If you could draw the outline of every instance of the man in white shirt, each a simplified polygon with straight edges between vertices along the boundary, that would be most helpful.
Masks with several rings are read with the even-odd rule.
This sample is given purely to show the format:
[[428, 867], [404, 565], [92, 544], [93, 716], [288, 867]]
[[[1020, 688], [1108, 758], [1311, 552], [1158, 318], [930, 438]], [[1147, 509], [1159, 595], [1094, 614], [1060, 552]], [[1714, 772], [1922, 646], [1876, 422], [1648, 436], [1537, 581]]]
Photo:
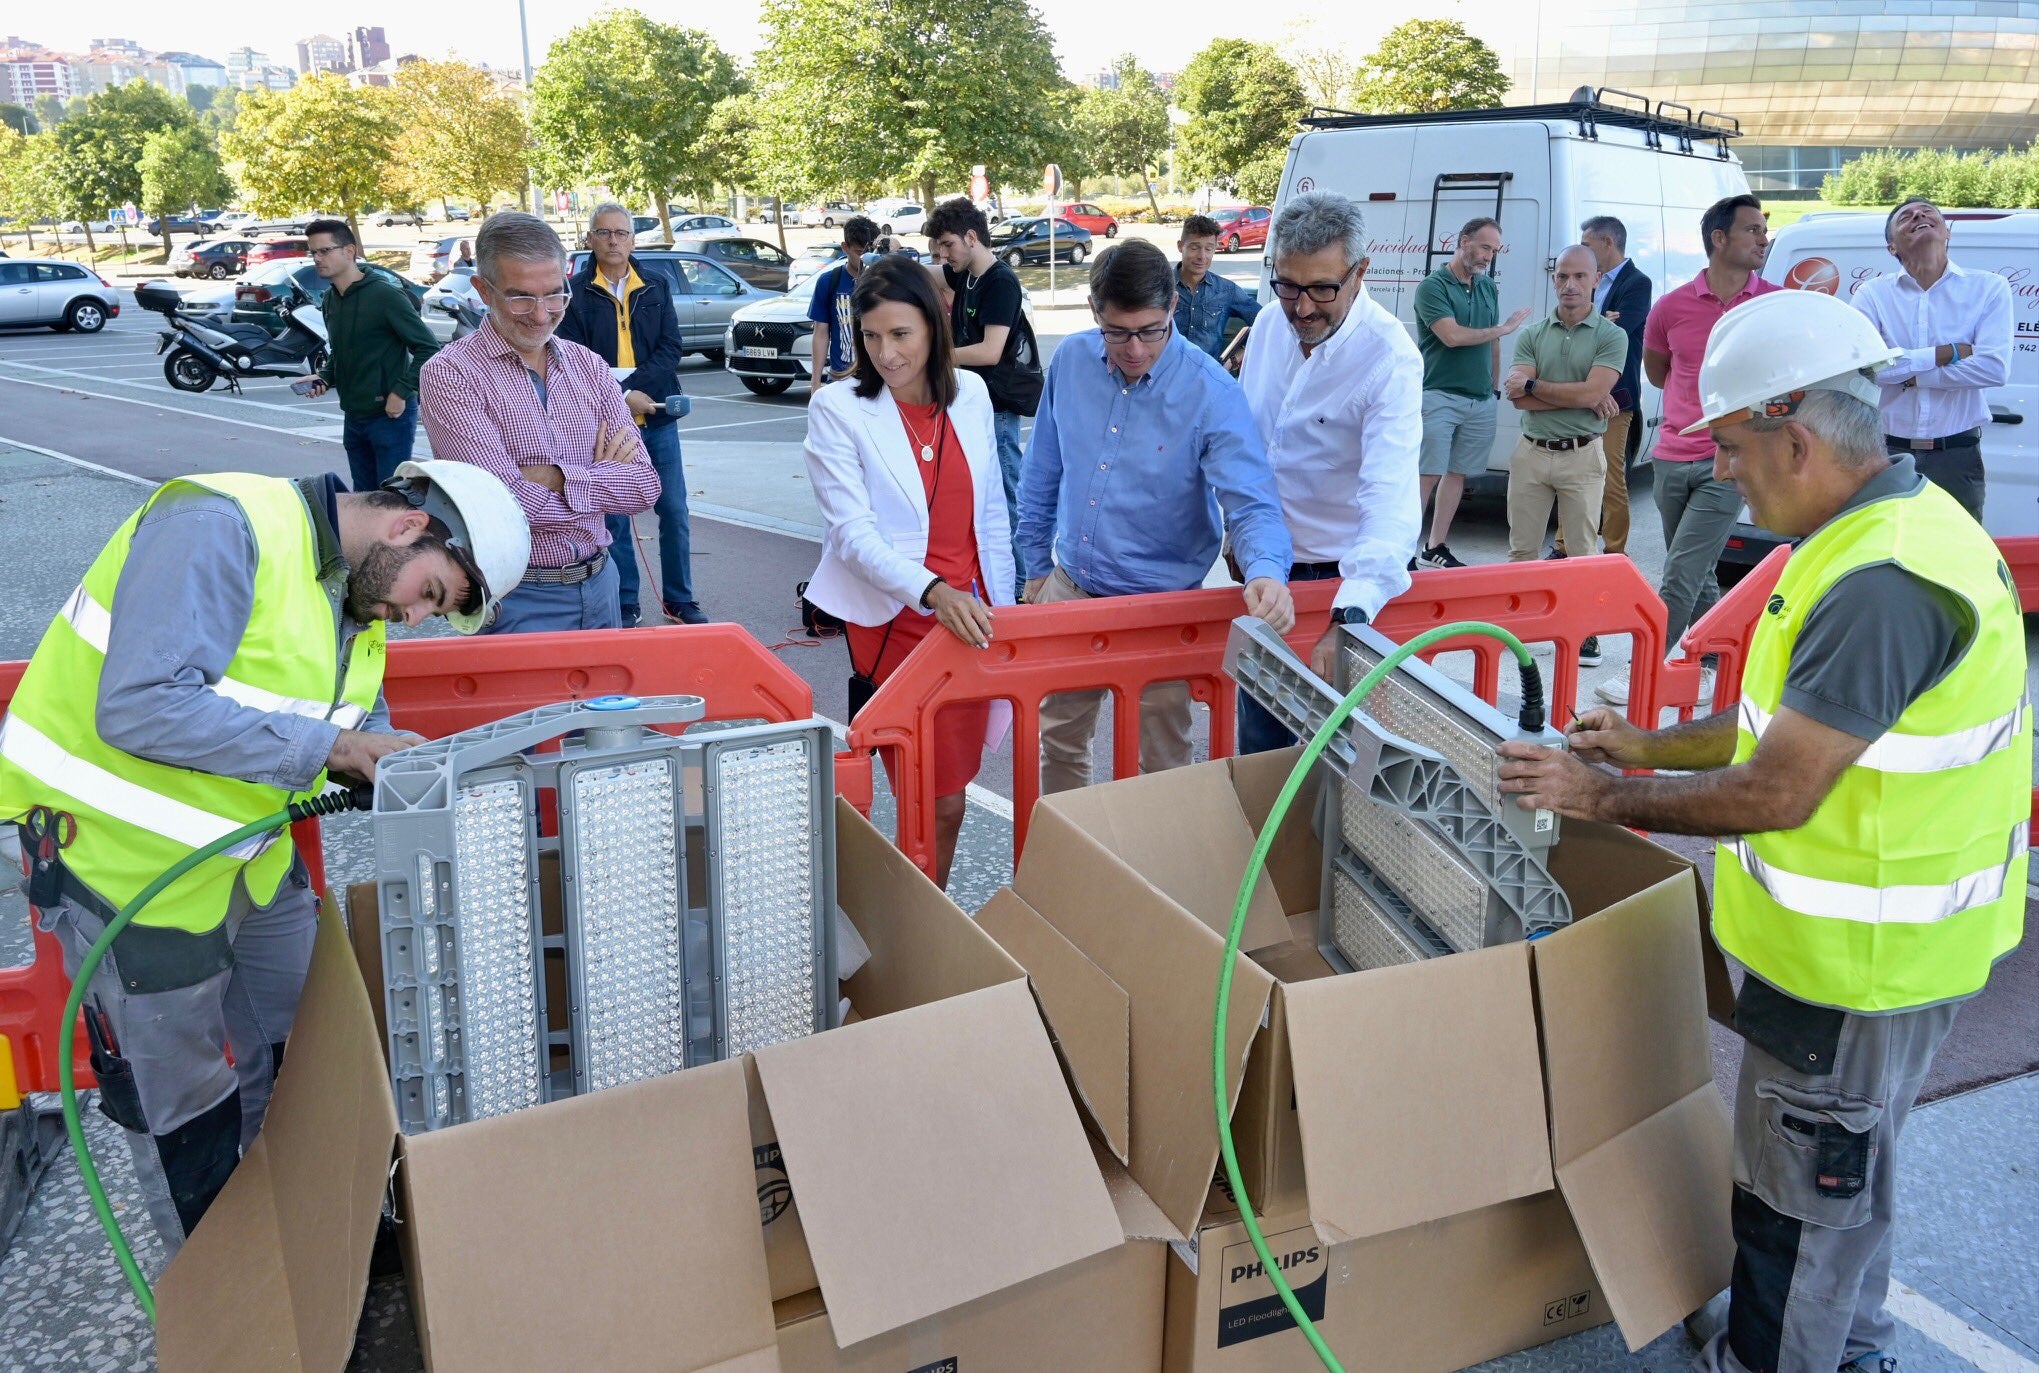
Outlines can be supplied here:
[[[1260, 314], [1240, 378], [1265, 446], [1294, 550], [1290, 581], [1340, 579], [1331, 627], [1312, 651], [1312, 670], [1331, 680], [1337, 625], [1368, 620], [1411, 584], [1407, 567], [1417, 548], [1422, 510], [1418, 470], [1422, 427], [1422, 359], [1404, 327], [1364, 291], [1366, 230], [1359, 208], [1343, 195], [1320, 191], [1295, 197], [1273, 224], [1273, 290], [1282, 308]], [[1293, 737], [1243, 692], [1238, 710], [1238, 751], [1246, 753], [1285, 747]]]
[[1886, 219], [1886, 244], [1905, 270], [1867, 282], [1854, 294], [1853, 303], [1873, 322], [1886, 343], [1903, 350], [1902, 358], [1877, 374], [1887, 451], [1914, 454], [1918, 471], [1953, 495], [1980, 522], [1986, 484], [1979, 446], [1982, 426], [1992, 421], [1983, 391], [2006, 384], [2013, 333], [2013, 302], [2008, 282], [1994, 273], [1965, 271], [1948, 258], [1950, 228], [1937, 206], [1915, 198], [1896, 207]]

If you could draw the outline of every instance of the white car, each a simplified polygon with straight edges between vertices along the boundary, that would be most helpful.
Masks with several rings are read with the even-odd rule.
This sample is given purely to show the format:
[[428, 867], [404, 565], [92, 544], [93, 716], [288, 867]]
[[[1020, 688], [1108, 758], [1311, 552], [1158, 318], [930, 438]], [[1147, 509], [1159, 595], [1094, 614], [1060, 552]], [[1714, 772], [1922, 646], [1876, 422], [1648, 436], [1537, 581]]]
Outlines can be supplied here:
[[886, 235], [925, 232], [926, 210], [915, 200], [881, 200], [867, 205], [862, 213], [877, 224], [881, 235]]
[[476, 313], [485, 316], [489, 309], [474, 284], [473, 267], [462, 265], [427, 287], [420, 301], [419, 312], [429, 331], [443, 343], [451, 339], [458, 323], [440, 302], [445, 301], [468, 306]]
[[81, 234], [89, 231], [95, 234], [115, 232], [117, 226], [109, 219], [94, 219], [89, 221], [71, 220], [61, 223], [59, 227], [61, 232], [69, 234]]
[[[669, 221], [672, 238], [689, 237], [742, 237], [746, 231], [733, 220], [724, 216], [712, 214], [674, 215]], [[641, 230], [634, 238], [638, 246], [663, 246], [665, 237], [655, 223], [651, 227]]]
[[216, 232], [234, 233], [242, 231], [245, 226], [253, 225], [258, 221], [258, 217], [252, 211], [238, 210], [224, 213], [214, 221], [213, 226]]

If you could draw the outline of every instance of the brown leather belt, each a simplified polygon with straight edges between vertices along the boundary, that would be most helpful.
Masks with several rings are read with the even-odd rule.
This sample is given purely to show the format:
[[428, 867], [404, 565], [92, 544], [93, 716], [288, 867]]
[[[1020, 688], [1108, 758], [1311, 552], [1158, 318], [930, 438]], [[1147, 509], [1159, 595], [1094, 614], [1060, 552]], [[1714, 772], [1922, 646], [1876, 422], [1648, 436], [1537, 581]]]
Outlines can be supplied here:
[[586, 581], [600, 573], [609, 555], [605, 549], [582, 561], [560, 568], [529, 568], [521, 580], [526, 584], [542, 584], [575, 585]]

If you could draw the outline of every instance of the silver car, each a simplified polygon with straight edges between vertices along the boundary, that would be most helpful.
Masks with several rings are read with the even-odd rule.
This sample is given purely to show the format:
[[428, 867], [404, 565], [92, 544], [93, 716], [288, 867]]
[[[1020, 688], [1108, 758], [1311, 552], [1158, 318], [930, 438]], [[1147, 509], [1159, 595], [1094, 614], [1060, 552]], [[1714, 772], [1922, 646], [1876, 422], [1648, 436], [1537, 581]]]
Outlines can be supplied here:
[[95, 272], [76, 263], [60, 260], [25, 258], [0, 259], [0, 326], [47, 326], [59, 332], [96, 333], [120, 313], [119, 297], [114, 287]]
[[[698, 255], [639, 247], [631, 256], [639, 271], [657, 272], [669, 286], [682, 333], [685, 353], [705, 355], [715, 366], [723, 366], [726, 329], [737, 311], [756, 303], [776, 298], [777, 294], [759, 289], [718, 264]], [[571, 256], [570, 272], [577, 275], [588, 261], [589, 253], [580, 250]]]

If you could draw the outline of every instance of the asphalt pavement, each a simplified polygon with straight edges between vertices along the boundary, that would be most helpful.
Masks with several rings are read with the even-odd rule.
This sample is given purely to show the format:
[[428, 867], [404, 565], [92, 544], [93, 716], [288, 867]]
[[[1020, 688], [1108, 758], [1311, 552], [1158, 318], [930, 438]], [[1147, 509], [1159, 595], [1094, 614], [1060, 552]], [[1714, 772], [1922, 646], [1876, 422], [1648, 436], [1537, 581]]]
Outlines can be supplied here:
[[[131, 306], [101, 335], [0, 331], [0, 546], [12, 593], [0, 605], [0, 658], [24, 658], [101, 543], [155, 482], [182, 473], [234, 468], [288, 476], [346, 470], [335, 403], [295, 397], [280, 380], [194, 396], [171, 390], [161, 375], [153, 318]], [[2029, 1281], [2007, 1281], [2039, 1228], [2039, 1160], [2032, 1155], [2039, 1096], [2032, 1078], [1966, 1094], [1920, 1113], [1907, 1140], [1907, 1204], [1914, 1219], [1900, 1249], [1908, 1371], [1974, 1368], [2039, 1373], [2039, 1318]], [[815, 687], [817, 712], [841, 721], [847, 665], [840, 645], [800, 636], [793, 588], [814, 566], [819, 522], [801, 459], [806, 394], [760, 399], [705, 361], [691, 358], [681, 374], [696, 409], [681, 425], [694, 518], [694, 569], [702, 603], [715, 618], [743, 624]], [[23, 1232], [0, 1265], [0, 1368], [149, 1368], [148, 1332], [130, 1306], [66, 1160], [45, 1180]], [[1935, 1097], [2032, 1070], [2039, 1053], [2039, 922], [2028, 922], [2027, 945], [2001, 966], [1989, 992], [1966, 1008], [1928, 1090]], [[1012, 838], [1009, 758], [992, 754], [975, 789], [951, 893], [972, 911], [1009, 877]], [[1505, 1370], [1674, 1368], [1688, 1354], [1676, 1332], [1631, 1356], [1605, 1328], [1492, 1365]], [[418, 1366], [400, 1285], [373, 1291], [354, 1368], [404, 1371]], [[1473, 503], [1462, 516], [1452, 544], [1470, 562], [1505, 558], [1505, 519], [1497, 503]], [[367, 874], [365, 837], [359, 821], [328, 826], [335, 877]], [[1631, 554], [1652, 578], [1662, 557], [1655, 509], [1639, 491]], [[93, 1134], [121, 1207], [136, 1216], [123, 1153], [100, 1121]], [[0, 899], [0, 965], [20, 960], [27, 944], [21, 905], [12, 895]], [[1089, 322], [1077, 308], [1042, 310], [1040, 332], [1046, 349]], [[1582, 689], [1626, 666], [1626, 641], [1607, 640], [1608, 663], [1586, 673]], [[1723, 1079], [1732, 1071], [1737, 1047], [1722, 1033], [1716, 1053]], [[1242, 257], [1220, 264], [1226, 273], [1250, 280], [1258, 264]], [[643, 521], [641, 554], [655, 566], [655, 529]], [[1704, 844], [1679, 843], [1709, 868]], [[877, 819], [886, 824], [890, 806], [881, 793]]]

